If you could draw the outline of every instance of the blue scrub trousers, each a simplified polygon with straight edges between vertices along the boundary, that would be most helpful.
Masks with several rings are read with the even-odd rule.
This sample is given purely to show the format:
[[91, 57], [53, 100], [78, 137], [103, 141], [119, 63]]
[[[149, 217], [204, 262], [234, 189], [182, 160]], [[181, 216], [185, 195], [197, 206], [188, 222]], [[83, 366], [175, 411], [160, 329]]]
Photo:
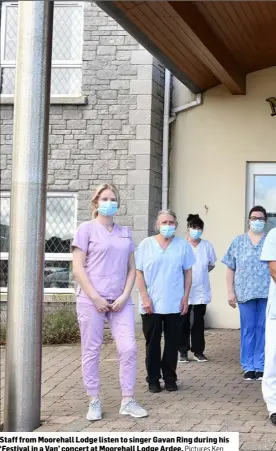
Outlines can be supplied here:
[[240, 333], [240, 362], [242, 367], [245, 372], [249, 371], [262, 372], [264, 371], [264, 361], [265, 339], [265, 328], [266, 314], [267, 298], [260, 298], [258, 299], [254, 299], [238, 304], [240, 313], [240, 324], [241, 328]]

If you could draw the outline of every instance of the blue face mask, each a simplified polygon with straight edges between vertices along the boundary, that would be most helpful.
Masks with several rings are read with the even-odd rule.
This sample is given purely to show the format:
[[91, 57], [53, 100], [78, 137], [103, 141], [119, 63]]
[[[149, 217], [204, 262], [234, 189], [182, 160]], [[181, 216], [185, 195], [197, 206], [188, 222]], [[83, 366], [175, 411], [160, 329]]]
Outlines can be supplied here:
[[194, 240], [196, 240], [200, 239], [200, 238], [202, 235], [202, 230], [194, 229], [190, 229], [189, 233], [191, 238]]
[[263, 232], [263, 231], [265, 227], [265, 223], [264, 221], [256, 220], [254, 221], [250, 221], [250, 229], [255, 233], [259, 233]]
[[175, 233], [176, 229], [176, 227], [172, 225], [164, 225], [160, 226], [160, 233], [163, 237], [167, 238], [171, 238]]
[[98, 213], [99, 213], [104, 216], [112, 216], [117, 212], [118, 208], [118, 202], [116, 201], [99, 201], [99, 205], [97, 209]]

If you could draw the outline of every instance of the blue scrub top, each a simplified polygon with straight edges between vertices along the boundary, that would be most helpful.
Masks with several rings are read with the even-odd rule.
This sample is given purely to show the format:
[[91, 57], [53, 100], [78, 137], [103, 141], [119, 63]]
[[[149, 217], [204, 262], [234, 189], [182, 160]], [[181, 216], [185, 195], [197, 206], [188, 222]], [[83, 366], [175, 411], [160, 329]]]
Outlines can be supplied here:
[[[143, 272], [147, 288], [148, 294], [153, 303], [153, 309], [154, 313], [163, 314], [171, 314], [180, 312], [181, 301], [184, 295], [184, 275], [183, 271], [191, 268], [195, 262], [194, 253], [188, 241], [178, 237], [174, 237], [166, 250], [162, 249], [155, 237], [150, 237], [143, 240], [139, 245], [135, 253], [136, 268]], [[141, 297], [140, 298], [139, 308], [143, 315], [145, 312], [142, 306]]]
[[263, 298], [267, 298], [268, 296], [270, 280], [270, 274], [268, 264], [260, 260], [265, 239], [265, 235], [256, 246], [251, 241], [247, 233], [238, 236], [233, 240], [222, 261], [226, 266], [235, 271], [234, 284], [235, 291], [238, 303], [243, 303], [253, 299]]

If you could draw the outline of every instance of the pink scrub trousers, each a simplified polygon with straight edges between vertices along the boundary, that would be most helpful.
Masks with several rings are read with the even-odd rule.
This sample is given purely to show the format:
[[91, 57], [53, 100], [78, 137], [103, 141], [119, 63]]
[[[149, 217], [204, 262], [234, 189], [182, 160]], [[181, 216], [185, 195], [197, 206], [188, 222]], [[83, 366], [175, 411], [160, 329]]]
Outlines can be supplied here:
[[137, 353], [136, 348], [134, 318], [134, 308], [132, 302], [127, 302], [121, 311], [104, 313], [98, 312], [90, 299], [82, 297], [78, 297], [77, 302], [77, 312], [81, 335], [82, 359], [82, 372], [84, 385], [88, 396], [98, 396], [100, 387], [99, 380], [99, 363], [100, 351], [103, 340], [105, 319], [107, 318], [113, 338], [116, 344], [120, 363], [120, 384], [123, 397], [133, 396], [135, 386]]
[[[105, 319], [108, 319], [112, 335], [115, 341], [120, 361], [120, 383], [123, 397], [130, 397], [134, 395], [137, 356], [135, 336], [135, 328], [134, 307], [130, 298], [121, 311], [104, 313], [98, 312], [93, 303], [79, 287], [77, 293], [77, 314], [81, 335], [82, 357], [82, 368], [83, 380], [88, 396], [97, 396], [99, 392], [99, 363], [100, 351], [103, 340]], [[135, 247], [132, 241], [129, 229], [115, 224], [111, 232], [95, 221], [90, 221], [80, 225], [76, 232], [72, 246], [81, 249], [86, 255], [85, 269], [92, 284], [101, 297], [107, 300], [115, 300], [122, 294], [125, 286], [128, 270], [128, 260]]]

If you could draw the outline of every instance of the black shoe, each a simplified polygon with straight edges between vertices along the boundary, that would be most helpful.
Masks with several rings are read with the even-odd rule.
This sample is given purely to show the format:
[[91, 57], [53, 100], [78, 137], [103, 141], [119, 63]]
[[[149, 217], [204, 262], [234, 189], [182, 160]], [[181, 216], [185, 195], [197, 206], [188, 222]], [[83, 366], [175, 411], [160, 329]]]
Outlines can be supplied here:
[[152, 393], [157, 393], [161, 392], [161, 389], [160, 382], [158, 381], [154, 383], [149, 383], [149, 391]]
[[[146, 378], [146, 382], [149, 384], [150, 383], [149, 380], [150, 380], [148, 375]], [[159, 380], [162, 380], [162, 377], [160, 373]]]
[[181, 353], [180, 353], [178, 361], [182, 363], [189, 363], [188, 354], [188, 352], [183, 352]]
[[263, 372], [259, 371], [255, 373], [255, 379], [261, 381], [263, 378]]
[[273, 425], [276, 426], [276, 411], [274, 414], [273, 412], [270, 416], [270, 419]]
[[255, 379], [255, 372], [253, 371], [248, 371], [244, 373], [243, 380], [250, 381], [256, 380]]
[[195, 353], [194, 356], [194, 360], [198, 361], [199, 362], [207, 362], [208, 360], [204, 354], [202, 353]]
[[165, 382], [165, 389], [169, 392], [177, 391], [178, 389], [178, 387], [176, 383], [174, 382]]

